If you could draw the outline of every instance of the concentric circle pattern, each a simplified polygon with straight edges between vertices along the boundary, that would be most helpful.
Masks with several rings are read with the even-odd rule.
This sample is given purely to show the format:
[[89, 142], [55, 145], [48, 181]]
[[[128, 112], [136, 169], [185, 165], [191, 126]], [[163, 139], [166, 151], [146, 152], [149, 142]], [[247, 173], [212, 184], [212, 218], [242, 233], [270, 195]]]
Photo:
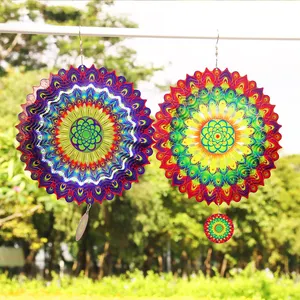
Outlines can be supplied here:
[[233, 146], [235, 133], [233, 128], [227, 121], [214, 119], [210, 121], [202, 127], [200, 137], [201, 142], [203, 146], [207, 150], [212, 153], [225, 153]]
[[78, 150], [84, 152], [91, 152], [97, 149], [100, 145], [102, 141], [101, 126], [98, 121], [92, 118], [88, 117], [83, 117], [77, 119], [72, 125], [70, 131], [70, 139], [73, 146]]
[[198, 71], [192, 76], [187, 75], [186, 80], [179, 80], [176, 87], [171, 87], [171, 93], [165, 95], [164, 103], [160, 104], [160, 110], [156, 115], [156, 121], [154, 125], [156, 131], [154, 135], [155, 147], [158, 151], [157, 157], [161, 162], [161, 168], [166, 169], [166, 177], [172, 179], [173, 185], [179, 186], [180, 192], [187, 192], [189, 197], [196, 197], [197, 201], [205, 201], [209, 204], [213, 202], [220, 204], [224, 202], [239, 201], [242, 196], [247, 197], [250, 192], [256, 192], [259, 185], [263, 185], [265, 179], [270, 177], [270, 170], [275, 168], [274, 162], [278, 159], [279, 142], [281, 138], [279, 131], [278, 116], [274, 111], [274, 105], [270, 105], [270, 97], [263, 94], [263, 89], [257, 87], [255, 81], [249, 81], [246, 76], [241, 77], [238, 72], [230, 73], [227, 69], [223, 72], [218, 69], [212, 71], [206, 70], [202, 73]]
[[223, 243], [227, 241], [232, 237], [234, 230], [234, 226], [231, 220], [227, 215], [218, 213], [219, 214], [214, 214], [209, 217], [206, 221], [204, 225], [204, 231], [206, 235], [209, 240], [215, 243]]
[[61, 69], [56, 75], [51, 74], [50, 80], [42, 80], [40, 86], [34, 88], [33, 94], [28, 95], [26, 104], [22, 105], [24, 111], [19, 115], [20, 123], [17, 127], [20, 131], [16, 138], [20, 143], [18, 149], [22, 152], [21, 160], [26, 163], [26, 169], [30, 171], [32, 178], [39, 181], [40, 186], [45, 187], [48, 193], [55, 193], [58, 198], [64, 198], [69, 202], [74, 201], [91, 203], [95, 200], [101, 203], [104, 198], [109, 200], [113, 199], [114, 195], [121, 195], [123, 190], [131, 188], [131, 182], [136, 182], [139, 175], [144, 173], [144, 165], [149, 163], [148, 157], [152, 154], [152, 137], [154, 130], [151, 126], [152, 122], [149, 108], [145, 107], [145, 100], [141, 99], [139, 90], [134, 90], [132, 83], [128, 83], [124, 77], [116, 76], [115, 72], [109, 72], [104, 68], [98, 69], [93, 66], [89, 68], [81, 65], [78, 69], [72, 67], [68, 70]]

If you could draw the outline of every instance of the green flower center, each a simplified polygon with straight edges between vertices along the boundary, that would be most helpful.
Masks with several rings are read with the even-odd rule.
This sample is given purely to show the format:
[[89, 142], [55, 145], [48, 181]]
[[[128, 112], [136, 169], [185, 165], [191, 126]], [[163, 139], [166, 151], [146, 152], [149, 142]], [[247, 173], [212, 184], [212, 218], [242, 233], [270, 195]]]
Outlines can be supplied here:
[[88, 131], [84, 131], [82, 134], [83, 138], [85, 139], [89, 139], [90, 135], [90, 132]]
[[81, 117], [74, 122], [71, 127], [69, 136], [72, 144], [76, 149], [82, 152], [92, 152], [96, 150], [100, 145], [102, 141], [102, 129], [98, 121], [93, 118], [89, 117]]
[[203, 127], [200, 134], [200, 139], [202, 144], [205, 149], [212, 153], [217, 154], [224, 153], [228, 151], [233, 145], [235, 140], [235, 134], [234, 129], [227, 121], [223, 120], [214, 119], [206, 123]]
[[222, 233], [223, 228], [224, 227], [220, 224], [217, 224], [215, 227], [216, 232], [220, 233], [221, 231]]

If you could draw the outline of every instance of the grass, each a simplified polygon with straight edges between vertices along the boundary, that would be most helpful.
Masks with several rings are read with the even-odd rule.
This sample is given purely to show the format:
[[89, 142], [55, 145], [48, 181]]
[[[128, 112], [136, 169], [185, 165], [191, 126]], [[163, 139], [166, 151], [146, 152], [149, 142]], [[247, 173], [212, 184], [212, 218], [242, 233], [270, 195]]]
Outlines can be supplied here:
[[[169, 297], [139, 297], [113, 297], [85, 296], [79, 295], [81, 296], [72, 296], [56, 294], [51, 295], [29, 294], [26, 293], [22, 295], [12, 295], [0, 296], [0, 300], [30, 300], [34, 299], [41, 300], [98, 300], [220, 300], [224, 298], [209, 297], [211, 296], [198, 298], [198, 297], [173, 296]], [[230, 299], [235, 300], [260, 300], [265, 298], [258, 297], [250, 298], [249, 298], [243, 296], [239, 297], [230, 298]]]
[[282, 277], [280, 278], [264, 272], [258, 272], [250, 275], [247, 271], [230, 278], [221, 278], [217, 276], [212, 278], [206, 278], [202, 275], [192, 276], [189, 281], [181, 278], [175, 278], [170, 274], [166, 274], [158, 275], [151, 272], [145, 279], [139, 271], [118, 277], [108, 277], [96, 282], [84, 277], [72, 278], [67, 276], [60, 279], [56, 276], [52, 282], [48, 283], [42, 280], [29, 280], [23, 277], [18, 277], [10, 279], [4, 274], [0, 275], [0, 300], [5, 299], [14, 299], [18, 300], [29, 299], [41, 299], [46, 300], [50, 299], [59, 300], [71, 299], [78, 300], [88, 299], [107, 300], [161, 300], [165, 299], [172, 300], [245, 300], [300, 300], [300, 283], [296, 283], [296, 280]]

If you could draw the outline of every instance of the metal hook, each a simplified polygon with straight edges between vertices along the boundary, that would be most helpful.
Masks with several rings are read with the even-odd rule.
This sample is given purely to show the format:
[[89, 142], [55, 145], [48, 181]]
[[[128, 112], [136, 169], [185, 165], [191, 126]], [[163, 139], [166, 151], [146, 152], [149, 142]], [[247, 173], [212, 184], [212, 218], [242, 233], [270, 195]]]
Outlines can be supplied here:
[[215, 47], [216, 51], [215, 53], [216, 57], [216, 69], [218, 69], [218, 65], [217, 67], [218, 61], [218, 49], [219, 35], [219, 30], [216, 31], [218, 32], [217, 39]]
[[79, 34], [80, 48], [81, 63], [82, 66], [83, 64], [83, 49], [82, 45], [83, 45], [82, 41], [81, 32], [81, 27], [79, 24]]

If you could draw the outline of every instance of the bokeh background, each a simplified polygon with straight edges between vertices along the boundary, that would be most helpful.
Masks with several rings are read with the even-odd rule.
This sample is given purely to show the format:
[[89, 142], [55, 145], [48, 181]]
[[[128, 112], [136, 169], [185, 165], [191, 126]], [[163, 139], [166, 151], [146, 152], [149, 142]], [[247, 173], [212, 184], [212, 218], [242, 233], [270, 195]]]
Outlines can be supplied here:
[[[93, 204], [87, 229], [81, 241], [76, 242], [74, 236], [80, 218], [86, 209], [85, 205], [69, 204], [48, 194], [32, 180], [20, 161], [15, 138], [17, 119], [21, 104], [39, 81], [58, 69], [80, 64], [78, 37], [9, 34], [0, 33], [0, 299], [68, 299], [123, 299], [156, 299], [160, 298], [185, 299], [300, 299], [300, 190], [299, 93], [300, 41], [219, 41], [219, 68], [239, 71], [265, 89], [280, 116], [279, 121], [283, 135], [281, 157], [271, 177], [256, 193], [238, 203], [220, 206], [233, 220], [235, 225], [235, 235], [224, 245], [214, 245], [207, 240], [203, 231], [203, 224], [206, 218], [217, 210], [215, 206], [211, 206], [188, 199], [171, 186], [154, 155], [139, 182], [123, 195], [101, 205]], [[16, 21], [35, 22], [37, 26], [44, 24], [110, 27], [138, 27], [155, 31], [164, 31], [221, 34], [280, 36], [299, 36], [300, 20], [300, 5], [296, 2], [286, 2], [166, 1], [29, 1], [15, 1], [1, 0], [0, 5], [0, 23]], [[168, 89], [187, 74], [215, 66], [215, 40], [203, 40], [92, 38], [83, 37], [84, 61], [86, 65], [94, 64], [116, 71], [137, 85], [154, 114]]]

